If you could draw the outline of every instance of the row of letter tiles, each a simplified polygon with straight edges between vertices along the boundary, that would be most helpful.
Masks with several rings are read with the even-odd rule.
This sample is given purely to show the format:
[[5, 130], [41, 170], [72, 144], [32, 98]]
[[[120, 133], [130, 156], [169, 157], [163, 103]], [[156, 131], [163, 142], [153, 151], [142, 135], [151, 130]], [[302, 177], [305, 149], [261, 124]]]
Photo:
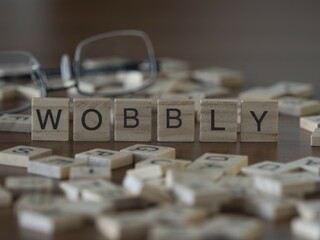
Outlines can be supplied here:
[[[73, 141], [110, 141], [111, 123], [111, 100], [100, 98], [82, 98], [73, 100]], [[152, 99], [116, 99], [114, 106], [114, 141], [138, 141], [147, 142], [152, 140]], [[59, 141], [69, 141], [69, 98], [33, 98], [32, 103], [32, 140]], [[157, 125], [157, 141], [162, 142], [193, 142], [195, 138], [195, 103], [191, 100], [158, 100]], [[199, 138], [201, 142], [237, 142], [237, 112], [238, 100], [232, 100], [202, 99], [201, 103], [200, 118], [200, 134]], [[278, 131], [278, 101], [267, 101], [243, 101], [241, 105], [241, 142], [276, 142]]]

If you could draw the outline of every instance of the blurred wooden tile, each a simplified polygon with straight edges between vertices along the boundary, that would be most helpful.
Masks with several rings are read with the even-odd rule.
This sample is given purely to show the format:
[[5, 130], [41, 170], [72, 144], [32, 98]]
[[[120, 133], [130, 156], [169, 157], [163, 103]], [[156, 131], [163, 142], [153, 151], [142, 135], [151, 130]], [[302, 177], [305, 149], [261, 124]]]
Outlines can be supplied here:
[[215, 67], [212, 67], [208, 68], [200, 69], [193, 71], [192, 77], [196, 80], [205, 83], [213, 84], [226, 87], [233, 88], [237, 88], [241, 86], [243, 82], [244, 78], [243, 74], [239, 71], [222, 68]]
[[279, 111], [281, 114], [293, 116], [304, 116], [309, 115], [316, 114], [320, 113], [320, 101], [314, 100], [310, 100], [301, 98], [291, 97], [283, 97], [285, 98], [280, 98], [278, 101], [279, 107]]
[[114, 141], [151, 141], [151, 137], [152, 131], [151, 127], [152, 123], [151, 114], [151, 99], [115, 99], [115, 109]]
[[5, 101], [15, 98], [17, 95], [16, 87], [17, 89], [17, 87], [13, 85], [9, 85], [3, 84], [5, 85], [1, 85], [0, 92], [0, 99], [1, 101]]
[[152, 145], [136, 144], [129, 147], [120, 150], [120, 152], [128, 152], [133, 154], [134, 162], [136, 163], [140, 161], [155, 157], [175, 159], [176, 153], [176, 152], [175, 148], [159, 146]]
[[291, 221], [291, 230], [294, 236], [299, 238], [302, 239], [316, 240], [320, 239], [320, 231], [319, 224], [320, 226], [320, 221], [319, 219], [313, 220], [306, 220], [301, 218], [297, 218]]
[[98, 179], [100, 178], [111, 179], [111, 169], [107, 167], [100, 167], [102, 166], [96, 167], [82, 166], [79, 166], [75, 167], [71, 167], [70, 172], [70, 177], [69, 175], [70, 180], [89, 179]]
[[268, 87], [268, 91], [278, 92], [279, 97], [280, 96], [292, 96], [296, 97], [307, 98], [312, 96], [314, 91], [314, 87], [312, 84], [308, 83], [300, 82], [296, 82], [282, 81]]
[[215, 182], [221, 179], [224, 175], [225, 174], [224, 167], [220, 165], [213, 163], [205, 161], [195, 161], [191, 163], [191, 164], [187, 166], [186, 170], [195, 174], [198, 174], [204, 177], [208, 180]]
[[0, 208], [5, 207], [7, 207], [11, 205], [12, 197], [11, 193], [10, 192], [6, 190], [1, 187], [0, 188]]
[[308, 131], [313, 132], [316, 128], [320, 128], [320, 115], [315, 115], [313, 116], [305, 117], [301, 117], [300, 120], [300, 128], [301, 128]]
[[97, 167], [107, 167], [111, 169], [114, 169], [130, 165], [133, 163], [133, 155], [131, 152], [121, 151], [122, 152], [112, 150], [104, 149], [94, 149], [84, 152], [75, 154], [75, 159], [80, 160], [84, 160], [86, 161], [88, 166]]
[[0, 117], [0, 131], [7, 132], [15, 132], [30, 133], [31, 131], [31, 115], [17, 114], [5, 114], [1, 116]]
[[315, 129], [311, 136], [311, 146], [320, 146], [320, 128], [316, 128], [318, 129]]
[[176, 159], [163, 158], [159, 158], [155, 157], [156, 158], [152, 158], [145, 160], [144, 160], [135, 164], [135, 168], [139, 168], [148, 166], [153, 165], [160, 165], [164, 170], [170, 168], [182, 170], [183, 170], [193, 161], [188, 160]]
[[22, 210], [18, 212], [18, 223], [19, 227], [37, 232], [48, 235], [52, 235], [57, 232], [65, 232], [69, 230], [77, 229], [81, 228], [84, 224], [84, 220], [81, 216], [69, 213], [64, 211], [57, 208], [58, 209], [42, 210], [35, 211], [29, 210]]
[[225, 100], [203, 99], [201, 101], [200, 124], [200, 142], [237, 142], [237, 110], [238, 100]]
[[94, 219], [98, 216], [102, 214], [112, 210], [112, 205], [108, 202], [100, 202], [86, 201], [80, 200], [82, 201], [72, 201], [66, 202], [66, 203], [59, 206], [60, 209], [67, 213], [72, 214], [80, 215], [81, 216], [90, 219]]
[[69, 98], [32, 98], [32, 134], [31, 136], [32, 140], [49, 141], [69, 141]]
[[244, 155], [235, 155], [225, 154], [207, 153], [203, 154], [203, 155], [196, 159], [194, 163], [203, 162], [204, 162], [210, 163], [218, 167], [220, 166], [225, 173], [226, 175], [230, 175], [233, 176], [238, 174], [241, 170], [243, 168], [248, 166], [248, 156]]
[[74, 98], [73, 101], [73, 141], [110, 141], [110, 99], [96, 98]]
[[16, 88], [17, 92], [19, 95], [29, 99], [37, 97], [41, 97], [41, 89], [37, 86], [35, 84], [31, 84], [29, 85], [20, 85]]
[[302, 218], [308, 220], [312, 220], [314, 221], [320, 218], [320, 200], [318, 199], [311, 199], [303, 201], [302, 201], [297, 204], [297, 208], [301, 217]]
[[304, 158], [303, 158], [287, 163], [287, 166], [294, 167], [296, 167], [315, 174], [318, 175], [320, 175], [320, 158], [318, 157], [309, 156]]
[[0, 152], [0, 164], [18, 167], [27, 167], [29, 163], [30, 160], [32, 160], [43, 157], [48, 156], [52, 154], [52, 150], [47, 148], [43, 148], [28, 146], [24, 146], [20, 145], [22, 146], [18, 146], [4, 150]]
[[153, 240], [162, 240], [173, 239], [194, 240], [198, 240], [202, 239], [202, 233], [200, 229], [194, 226], [182, 225], [174, 226], [167, 224], [159, 223], [161, 224], [154, 224], [149, 231], [148, 235], [148, 239]]
[[71, 167], [76, 166], [86, 165], [86, 161], [76, 160], [72, 158], [71, 158], [60, 156], [55, 155], [43, 158], [32, 161], [29, 162], [28, 171], [28, 173], [30, 173], [58, 179], [64, 179], [69, 177], [70, 169]]
[[65, 198], [60, 195], [58, 195], [43, 193], [35, 192], [37, 193], [30, 193], [22, 195], [16, 202], [15, 205], [15, 209], [16, 211], [23, 210], [36, 210], [34, 211], [41, 210], [47, 210], [60, 208], [62, 206], [68, 203], [69, 201]]
[[277, 162], [268, 161], [264, 161], [249, 166], [245, 168], [242, 168], [241, 172], [247, 175], [252, 176], [258, 175], [267, 176], [275, 175], [284, 173], [289, 172], [297, 168], [296, 166], [290, 166], [289, 164], [285, 164]]
[[157, 123], [157, 140], [161, 142], [167, 141], [168, 142], [194, 142], [195, 126], [195, 108], [194, 101], [190, 100], [158, 100]]
[[277, 101], [270, 100], [268, 101], [242, 101], [241, 110], [241, 142], [277, 142], [278, 138], [278, 105]]
[[6, 177], [5, 182], [5, 188], [6, 188], [12, 191], [21, 191], [25, 192], [38, 191], [45, 191], [52, 190], [54, 186], [52, 179], [42, 178], [44, 177], [30, 176], [9, 176], [11, 177]]
[[164, 178], [156, 178], [150, 180], [144, 181], [143, 186], [140, 192], [140, 197], [147, 200], [148, 201], [154, 203], [162, 204], [163, 203], [172, 203], [175, 201], [171, 191], [170, 190], [166, 185], [165, 180]]

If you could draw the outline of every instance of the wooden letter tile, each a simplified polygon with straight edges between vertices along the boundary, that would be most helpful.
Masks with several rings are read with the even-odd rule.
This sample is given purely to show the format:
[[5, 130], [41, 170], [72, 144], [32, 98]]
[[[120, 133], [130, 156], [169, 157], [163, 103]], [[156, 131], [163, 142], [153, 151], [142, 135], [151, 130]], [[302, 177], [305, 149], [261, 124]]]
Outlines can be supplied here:
[[18, 176], [16, 177], [7, 177], [5, 180], [5, 187], [11, 191], [20, 192], [38, 191], [41, 190], [49, 190], [53, 189], [54, 184], [52, 179], [34, 176]]
[[193, 161], [187, 160], [178, 159], [160, 158], [151, 158], [137, 163], [136, 165], [135, 163], [135, 168], [139, 168], [144, 167], [155, 165], [159, 165], [164, 169], [172, 168], [174, 169], [183, 170]]
[[320, 128], [316, 128], [318, 129], [315, 129], [311, 136], [311, 146], [320, 146]]
[[87, 161], [87, 165], [90, 166], [103, 167], [107, 167], [111, 169], [114, 169], [130, 165], [133, 163], [133, 155], [131, 152], [117, 151], [105, 149], [95, 149], [84, 152], [75, 154], [75, 159], [79, 160], [83, 160]]
[[316, 128], [320, 128], [320, 115], [313, 115], [315, 116], [301, 117], [300, 120], [300, 128], [301, 128], [308, 131], [313, 132]]
[[270, 100], [268, 101], [242, 101], [241, 114], [241, 142], [276, 142], [278, 134], [278, 105], [277, 101]]
[[32, 140], [51, 141], [69, 141], [69, 98], [32, 98]]
[[238, 100], [219, 100], [205, 99], [201, 100], [200, 123], [200, 142], [237, 142], [237, 110]]
[[290, 166], [289, 164], [285, 164], [277, 162], [268, 161], [264, 161], [249, 166], [241, 169], [242, 173], [243, 173], [250, 176], [260, 175], [263, 176], [268, 176], [280, 174], [284, 173], [297, 169], [297, 167], [295, 166]]
[[76, 167], [72, 167], [70, 170], [70, 178], [71, 180], [86, 179], [97, 179], [101, 178], [110, 179], [111, 177], [111, 173], [110, 168], [106, 167], [94, 167], [82, 166], [78, 166]]
[[77, 98], [73, 100], [73, 141], [110, 141], [110, 99], [96, 98]]
[[28, 146], [17, 146], [12, 148], [4, 150], [0, 152], [0, 164], [18, 167], [27, 167], [29, 163], [30, 160], [32, 160], [43, 157], [48, 156], [52, 154], [52, 149], [34, 147]]
[[115, 99], [114, 134], [114, 141], [151, 141], [151, 122], [152, 124], [151, 111], [152, 103], [151, 99]]
[[59, 179], [64, 179], [69, 177], [70, 168], [74, 166], [77, 166], [86, 165], [86, 162], [81, 160], [76, 160], [74, 159], [61, 156], [56, 156], [54, 155], [52, 156], [32, 161], [29, 162], [28, 171], [30, 173], [45, 176], [54, 178]]
[[194, 142], [195, 126], [195, 108], [194, 101], [190, 100], [158, 100], [157, 123], [157, 137], [158, 141], [177, 142]]
[[1, 116], [0, 117], [0, 131], [9, 132], [17, 132], [30, 133], [31, 131], [31, 115], [15, 114], [5, 114]]
[[320, 159], [319, 157], [307, 156], [309, 157], [302, 158], [288, 163], [285, 165], [292, 167], [296, 167], [314, 174], [319, 175], [320, 175]]
[[157, 157], [174, 159], [176, 154], [175, 148], [167, 147], [150, 145], [136, 144], [129, 147], [119, 150], [122, 152], [128, 152], [132, 153], [134, 158], [134, 162], [136, 163], [140, 161], [145, 160], [149, 158]]
[[316, 114], [320, 113], [320, 101], [300, 98], [290, 97], [287, 97], [279, 99], [279, 111], [281, 114], [295, 116], [304, 116], [309, 115]]

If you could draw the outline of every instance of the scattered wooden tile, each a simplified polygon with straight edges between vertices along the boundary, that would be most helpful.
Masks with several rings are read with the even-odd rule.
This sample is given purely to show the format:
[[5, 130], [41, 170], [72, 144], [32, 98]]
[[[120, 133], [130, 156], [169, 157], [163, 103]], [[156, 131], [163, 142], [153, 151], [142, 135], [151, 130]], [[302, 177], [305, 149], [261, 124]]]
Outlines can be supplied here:
[[237, 142], [237, 110], [238, 100], [222, 100], [206, 99], [202, 99], [201, 102], [200, 128], [200, 142]]
[[73, 141], [110, 141], [110, 99], [98, 98], [74, 98], [73, 101]]
[[248, 166], [248, 156], [244, 155], [238, 155], [222, 154], [210, 153], [206, 153], [201, 156], [195, 160], [195, 163], [202, 162], [212, 163], [213, 165], [222, 167], [225, 173], [232, 176], [236, 175], [240, 172], [242, 168]]
[[301, 128], [308, 131], [313, 132], [316, 128], [320, 128], [320, 115], [313, 115], [315, 116], [301, 117], [300, 120], [300, 128]]
[[145, 160], [144, 160], [135, 164], [135, 168], [139, 168], [148, 166], [153, 165], [159, 165], [165, 170], [169, 168], [177, 169], [179, 170], [183, 170], [193, 161], [188, 160], [176, 159], [163, 158], [159, 158], [155, 157], [156, 158], [152, 158]]
[[253, 239], [260, 239], [262, 236], [262, 223], [258, 220], [254, 218], [245, 216], [235, 215], [220, 215], [215, 217], [211, 220], [205, 223], [203, 227], [203, 237], [206, 239], [236, 239], [240, 240]]
[[34, 84], [29, 84], [31, 85], [21, 85], [17, 86], [16, 90], [19, 95], [24, 97], [30, 99], [37, 97], [41, 97], [41, 88]]
[[190, 100], [164, 100], [158, 99], [157, 122], [157, 140], [163, 142], [163, 141], [172, 142], [194, 142], [195, 126], [195, 108], [194, 101]]
[[278, 135], [278, 105], [277, 101], [270, 100], [268, 101], [242, 101], [241, 110], [241, 142], [276, 142]]
[[257, 190], [263, 193], [269, 194], [275, 196], [281, 197], [291, 195], [302, 195], [310, 193], [315, 193], [319, 191], [320, 177], [310, 173], [306, 172], [293, 172], [291, 173], [284, 173], [280, 175], [266, 176], [254, 176], [254, 185]]
[[1, 187], [0, 188], [0, 208], [10, 206], [12, 200], [12, 196], [10, 192], [6, 190]]
[[133, 154], [130, 152], [124, 152], [126, 151], [121, 152], [112, 150], [104, 149], [93, 149], [88, 151], [76, 154], [75, 157], [76, 160], [82, 160], [86, 161], [88, 166], [97, 167], [107, 167], [111, 169], [114, 169], [130, 165], [133, 163]]
[[22, 210], [18, 212], [18, 223], [21, 228], [37, 232], [48, 235], [51, 235], [58, 232], [63, 232], [80, 228], [84, 225], [84, 220], [81, 216], [69, 213], [59, 209], [60, 208], [55, 208], [57, 209], [31, 211], [33, 210]]
[[195, 161], [193, 162], [187, 166], [186, 170], [195, 174], [198, 174], [204, 177], [208, 180], [213, 181], [217, 181], [223, 177], [225, 173], [224, 168], [223, 166], [213, 163], [205, 161]]
[[51, 194], [37, 193], [32, 193], [28, 194], [25, 194], [21, 196], [18, 200], [15, 205], [15, 209], [16, 211], [23, 210], [35, 210], [33, 211], [42, 210], [47, 210], [61, 208], [59, 207], [63, 206], [69, 202], [67, 199], [61, 196]]
[[237, 88], [241, 86], [243, 82], [244, 77], [242, 73], [239, 71], [232, 70], [223, 68], [214, 67], [210, 67], [210, 68], [199, 69], [194, 71], [193, 72], [192, 76], [194, 79], [203, 83], [215, 84], [216, 85], [232, 88]]
[[85, 161], [77, 160], [71, 158], [60, 156], [55, 155], [43, 158], [32, 161], [29, 162], [28, 171], [28, 173], [30, 173], [58, 179], [64, 179], [69, 177], [70, 169], [71, 167], [85, 165], [86, 163]]
[[32, 98], [32, 134], [31, 136], [32, 140], [51, 141], [69, 141], [69, 98]]
[[16, 97], [17, 95], [16, 87], [17, 88], [15, 85], [8, 85], [4, 84], [2, 85], [1, 83], [0, 94], [0, 100], [3, 101], [7, 101]]
[[276, 175], [289, 172], [296, 169], [297, 168], [296, 166], [292, 166], [288, 164], [285, 164], [277, 162], [268, 161], [264, 161], [249, 166], [244, 168], [242, 168], [241, 172], [247, 175], [252, 176], [258, 175], [267, 176]]
[[30, 133], [31, 131], [31, 115], [17, 114], [5, 114], [1, 116], [0, 117], [0, 131], [7, 132], [15, 132]]
[[320, 218], [320, 200], [318, 199], [311, 199], [313, 200], [308, 200], [299, 202], [297, 205], [297, 207], [300, 217], [307, 220], [316, 220]]
[[180, 73], [184, 73], [183, 77], [187, 77], [184, 75], [187, 74], [189, 71], [190, 67], [188, 62], [184, 60], [172, 58], [161, 58], [159, 59], [160, 63], [160, 73], [159, 71], [160, 76], [171, 77], [176, 77], [180, 75], [182, 74]]
[[71, 167], [70, 172], [70, 176], [68, 177], [72, 180], [87, 179], [97, 179], [101, 178], [110, 179], [111, 177], [111, 172], [110, 168], [106, 167], [96, 167], [82, 166], [79, 166], [75, 167]]
[[147, 231], [150, 224], [148, 218], [146, 217], [146, 213], [137, 211], [135, 212], [130, 212], [122, 213], [115, 215], [109, 214], [111, 215], [103, 215], [97, 218], [96, 222], [96, 226], [103, 236], [111, 240], [130, 239], [146, 239], [147, 235]]
[[294, 236], [304, 239], [314, 240], [318, 240], [320, 237], [320, 231], [319, 224], [320, 226], [320, 221], [319, 219], [313, 220], [307, 220], [299, 218], [295, 218], [297, 219], [292, 220], [291, 225], [291, 230]]
[[10, 176], [12, 177], [7, 177], [5, 180], [5, 188], [6, 188], [12, 191], [40, 191], [42, 190], [47, 191], [53, 189], [54, 184], [52, 180], [53, 179], [42, 178], [44, 177], [28, 176], [15, 176], [17, 177]]
[[266, 88], [262, 87], [255, 87], [248, 90], [243, 91], [239, 93], [239, 99], [247, 101], [252, 101], [277, 99], [283, 95], [283, 91], [279, 93], [278, 91], [270, 90]]
[[311, 173], [313, 173], [317, 175], [320, 175], [320, 158], [318, 157], [309, 156], [304, 158], [303, 158], [287, 163], [287, 166], [300, 168]]
[[169, 158], [174, 159], [176, 154], [176, 152], [175, 148], [159, 146], [151, 145], [136, 144], [129, 147], [120, 150], [120, 152], [129, 152], [133, 154], [134, 162], [136, 163], [143, 160], [154, 157]]
[[19, 145], [21, 146], [16, 146], [12, 148], [7, 149], [0, 152], [0, 164], [18, 167], [27, 167], [29, 163], [30, 160], [32, 160], [43, 157], [48, 156], [52, 154], [52, 150], [47, 148], [42, 148], [29, 146], [25, 146]]
[[281, 98], [278, 100], [279, 106], [279, 111], [281, 114], [293, 116], [305, 116], [320, 113], [320, 101], [293, 97], [283, 97], [285, 98]]
[[193, 226], [184, 226], [182, 225], [178, 226], [174, 225], [174, 226], [167, 224], [159, 223], [161, 224], [157, 224], [153, 225], [149, 231], [148, 235], [148, 239], [153, 240], [162, 240], [173, 239], [194, 240], [200, 240], [202, 235], [201, 230]]
[[140, 197], [147, 200], [148, 201], [155, 203], [174, 202], [174, 199], [172, 194], [169, 188], [166, 186], [165, 179], [161, 178], [155, 178], [157, 179], [153, 179], [145, 181], [141, 191], [140, 193]]
[[318, 129], [315, 129], [311, 136], [311, 146], [320, 146], [320, 128], [316, 128]]
[[232, 193], [234, 198], [243, 198], [247, 196], [252, 193], [253, 189], [253, 181], [251, 177], [243, 176], [224, 176], [217, 184], [220, 186], [227, 189]]
[[62, 205], [60, 205], [60, 209], [67, 213], [79, 215], [90, 219], [94, 218], [98, 216], [111, 210], [112, 210], [112, 204], [108, 202], [98, 202], [86, 201], [80, 200], [82, 201], [74, 201], [72, 202], [70, 201]]
[[151, 141], [151, 135], [152, 131], [151, 127], [152, 123], [151, 112], [151, 106], [152, 102], [151, 99], [115, 99], [115, 111], [114, 140], [117, 141]]
[[272, 85], [269, 87], [268, 88], [269, 91], [277, 92], [279, 96], [292, 96], [296, 97], [307, 98], [312, 96], [314, 91], [314, 86], [311, 84], [307, 83], [295, 82], [291, 82], [283, 81]]

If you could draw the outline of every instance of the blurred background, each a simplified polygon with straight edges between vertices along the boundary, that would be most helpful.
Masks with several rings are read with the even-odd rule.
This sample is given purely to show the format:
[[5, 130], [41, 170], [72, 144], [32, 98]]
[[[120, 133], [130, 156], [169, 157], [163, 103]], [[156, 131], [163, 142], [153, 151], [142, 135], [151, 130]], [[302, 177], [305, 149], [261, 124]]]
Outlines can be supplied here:
[[66, 52], [73, 56], [75, 47], [79, 41], [98, 33], [120, 29], [134, 28], [146, 31], [153, 41], [157, 56], [162, 57], [173, 57], [188, 60], [193, 68], [215, 66], [225, 67], [243, 71], [249, 82], [264, 85], [280, 81], [291, 81], [308, 82], [320, 79], [320, 1], [278, 0], [262, 1], [200, 0], [196, 1], [170, 0], [152, 1], [148, 0], [134, 1], [130, 0], [104, 1], [11, 0], [1, 0], [0, 5], [0, 50], [26, 50], [34, 54], [45, 68], [58, 67], [61, 55]]

